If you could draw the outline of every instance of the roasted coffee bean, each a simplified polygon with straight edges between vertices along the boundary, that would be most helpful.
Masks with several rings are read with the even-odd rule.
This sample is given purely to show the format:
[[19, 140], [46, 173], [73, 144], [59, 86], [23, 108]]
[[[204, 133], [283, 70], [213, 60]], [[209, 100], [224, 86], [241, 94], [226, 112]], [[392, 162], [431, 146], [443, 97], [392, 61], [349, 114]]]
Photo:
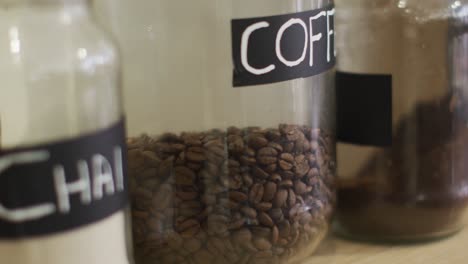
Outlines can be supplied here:
[[279, 208], [273, 208], [269, 213], [269, 214], [274, 221], [277, 222], [281, 222], [284, 218], [283, 211]]
[[195, 132], [176, 134], [168, 133], [158, 138], [146, 136], [128, 140], [129, 167], [135, 253], [137, 264], [147, 263], [156, 258], [161, 264], [236, 263], [263, 263], [274, 264], [287, 262], [289, 257], [303, 249], [319, 234], [330, 214], [334, 199], [332, 187], [334, 180], [333, 139], [328, 139], [326, 133], [306, 126], [282, 125], [277, 129], [264, 130], [257, 127], [242, 129], [231, 127], [225, 132], [216, 129], [200, 133]]
[[265, 171], [257, 166], [255, 166], [252, 170], [254, 178], [255, 177], [261, 179], [267, 179], [270, 175]]
[[244, 207], [241, 208], [241, 210], [244, 214], [245, 215], [250, 218], [253, 219], [257, 217], [257, 211], [252, 208], [244, 206]]
[[293, 183], [292, 180], [284, 180], [279, 183], [279, 187], [288, 188], [289, 188], [293, 187]]
[[275, 173], [277, 170], [277, 164], [275, 163], [271, 163], [273, 164], [270, 164], [264, 167], [264, 171], [268, 173], [269, 175]]
[[255, 149], [260, 149], [267, 146], [269, 142], [264, 136], [257, 134], [253, 134], [255, 135], [251, 135], [249, 140], [249, 146]]
[[281, 175], [277, 173], [273, 174], [272, 175], [270, 179], [274, 182], [277, 183], [279, 183], [282, 179]]
[[243, 218], [237, 220], [235, 220], [229, 223], [228, 228], [229, 229], [237, 229], [241, 228], [245, 223], [247, 221]]
[[253, 185], [253, 181], [252, 177], [248, 174], [244, 173], [243, 175], [242, 173], [242, 177], [245, 187], [249, 188], [250, 187]]
[[263, 201], [268, 202], [272, 201], [275, 196], [277, 190], [277, 186], [274, 182], [270, 182], [270, 181], [264, 184], [264, 188]]
[[294, 170], [296, 174], [299, 178], [301, 178], [307, 174], [309, 170], [310, 169], [308, 160], [306, 159], [304, 155], [300, 155], [295, 157], [295, 166]]
[[279, 208], [283, 207], [285, 204], [288, 197], [288, 191], [285, 189], [280, 189], [276, 194], [273, 202], [273, 206]]
[[258, 214], [258, 219], [260, 223], [264, 225], [269, 227], [273, 227], [274, 224], [273, 221], [269, 215], [263, 212], [262, 212]]
[[277, 157], [278, 153], [274, 148], [270, 147], [266, 147], [259, 150], [257, 156], [257, 161], [260, 163], [258, 164], [267, 165], [278, 162], [277, 161]]
[[300, 182], [299, 180], [295, 182], [294, 185], [295, 192], [299, 195], [302, 195], [306, 193], [307, 192], [307, 188], [306, 184], [301, 181]]
[[262, 238], [257, 238], [259, 239], [254, 239], [253, 242], [254, 245], [259, 251], [263, 251], [271, 249], [272, 246], [270, 242], [266, 239]]
[[243, 202], [247, 200], [248, 198], [247, 194], [246, 194], [243, 192], [236, 191], [234, 192], [230, 192], [229, 195], [230, 199], [231, 199], [238, 202]]
[[267, 211], [271, 209], [272, 207], [272, 203], [269, 203], [263, 202], [261, 203], [255, 204], [255, 208], [260, 211]]
[[279, 164], [280, 168], [287, 171], [287, 170], [291, 170], [294, 166], [295, 159], [293, 155], [289, 153], [282, 153], [280, 156]]
[[262, 184], [256, 183], [258, 184], [255, 184], [251, 187], [249, 195], [249, 201], [255, 204], [261, 202], [262, 199], [264, 194], [264, 188]]
[[272, 236], [271, 240], [273, 244], [276, 244], [278, 242], [279, 236], [279, 231], [277, 227], [278, 226], [273, 226], [272, 231]]
[[296, 203], [296, 196], [295, 192], [291, 189], [289, 189], [288, 192], [288, 201], [287, 199], [288, 205], [289, 207], [293, 207]]
[[195, 219], [187, 219], [176, 226], [176, 230], [180, 232], [184, 231], [188, 229], [190, 229], [194, 227], [200, 227], [200, 223]]

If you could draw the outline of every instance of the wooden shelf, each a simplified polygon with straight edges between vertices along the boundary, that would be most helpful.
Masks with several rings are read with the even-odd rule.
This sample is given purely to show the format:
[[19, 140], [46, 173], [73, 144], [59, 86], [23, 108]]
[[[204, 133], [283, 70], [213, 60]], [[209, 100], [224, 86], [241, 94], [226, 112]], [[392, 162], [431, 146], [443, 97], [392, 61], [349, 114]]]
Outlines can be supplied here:
[[468, 228], [451, 237], [441, 240], [429, 243], [402, 245], [383, 245], [354, 242], [332, 237], [323, 244], [314, 257], [303, 264], [468, 264]]

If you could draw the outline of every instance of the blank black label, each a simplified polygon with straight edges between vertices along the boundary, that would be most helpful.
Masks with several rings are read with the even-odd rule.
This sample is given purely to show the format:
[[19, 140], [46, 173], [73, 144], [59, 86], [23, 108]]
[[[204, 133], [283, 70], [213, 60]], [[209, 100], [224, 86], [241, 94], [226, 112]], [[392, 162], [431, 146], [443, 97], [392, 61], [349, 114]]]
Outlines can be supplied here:
[[335, 63], [334, 22], [335, 6], [331, 5], [324, 8], [303, 12], [274, 16], [232, 20], [232, 53], [234, 66], [233, 79], [233, 86], [237, 87], [272, 83], [295, 79], [308, 77], [322, 73], [334, 67]]
[[123, 121], [111, 127], [93, 134], [70, 140], [28, 148], [0, 151], [0, 238], [18, 238], [42, 235], [71, 230], [103, 219], [122, 209], [127, 203], [126, 156], [124, 125]]
[[337, 96], [337, 113], [338, 139], [343, 142], [354, 144], [373, 146], [391, 146], [392, 142], [392, 75], [357, 74], [337, 72], [336, 78]]

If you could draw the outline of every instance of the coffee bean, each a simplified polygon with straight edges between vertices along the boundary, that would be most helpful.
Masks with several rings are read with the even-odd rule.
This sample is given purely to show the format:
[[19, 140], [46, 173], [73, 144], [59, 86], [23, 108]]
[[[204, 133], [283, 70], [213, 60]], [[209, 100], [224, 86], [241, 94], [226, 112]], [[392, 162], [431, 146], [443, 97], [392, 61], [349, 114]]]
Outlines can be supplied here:
[[289, 207], [293, 207], [296, 203], [296, 196], [295, 192], [291, 189], [289, 189], [288, 192], [288, 201], [287, 199], [288, 205]]
[[287, 170], [291, 170], [294, 166], [295, 159], [294, 156], [289, 153], [282, 153], [280, 156], [279, 164], [280, 168], [287, 171]]
[[284, 180], [279, 183], [279, 187], [288, 188], [289, 188], [293, 187], [293, 183], [292, 180]]
[[282, 180], [282, 178], [280, 174], [274, 173], [276, 174], [272, 174], [271, 178], [270, 178], [273, 182], [278, 183]]
[[263, 251], [271, 249], [272, 246], [270, 242], [267, 240], [263, 238], [257, 238], [259, 239], [254, 239], [253, 242], [254, 245], [258, 250]]
[[273, 221], [269, 215], [263, 212], [260, 212], [258, 215], [258, 219], [260, 223], [264, 225], [269, 227], [273, 227], [274, 224]]
[[294, 185], [295, 192], [300, 195], [302, 195], [306, 193], [307, 192], [307, 188], [306, 184], [301, 181], [300, 182], [299, 180], [295, 182]]
[[283, 207], [287, 199], [288, 195], [288, 191], [284, 189], [280, 189], [276, 194], [273, 202], [273, 206], [279, 208]]
[[257, 161], [260, 163], [258, 164], [267, 165], [278, 162], [277, 161], [277, 157], [278, 153], [274, 148], [270, 147], [264, 147], [258, 151], [257, 157]]
[[272, 203], [269, 203], [264, 202], [256, 204], [255, 203], [255, 208], [259, 210], [260, 211], [267, 211], [271, 209], [272, 207]]
[[260, 149], [267, 146], [269, 142], [264, 136], [260, 135], [256, 134], [258, 135], [252, 135], [248, 141], [249, 141], [249, 146], [250, 146], [255, 149]]
[[244, 207], [241, 208], [241, 210], [244, 214], [245, 215], [248, 217], [253, 219], [257, 217], [257, 211], [252, 208], [244, 206]]
[[271, 210], [269, 214], [274, 221], [277, 222], [281, 222], [284, 218], [283, 211], [279, 208], [275, 208]]
[[273, 148], [279, 153], [283, 152], [283, 147], [281, 146], [282, 145], [275, 142], [269, 142], [267, 146]]
[[280, 238], [278, 241], [278, 245], [282, 247], [287, 246], [289, 242], [288, 241], [288, 240], [284, 238]]
[[248, 200], [248, 196], [243, 192], [237, 191], [231, 191], [233, 192], [229, 192], [229, 198], [234, 201], [239, 202], [243, 202]]
[[266, 179], [270, 176], [267, 172], [256, 166], [257, 167], [254, 167], [252, 171], [253, 171], [253, 176], [254, 176], [260, 179]]
[[176, 225], [176, 230], [180, 232], [182, 232], [189, 229], [194, 228], [194, 227], [199, 228], [200, 226], [199, 222], [195, 219], [189, 219], [184, 221], [177, 226]]
[[184, 150], [185, 148], [186, 147], [182, 144], [177, 144], [169, 143], [159, 142], [154, 145], [154, 146], [159, 152], [167, 154], [176, 154]]
[[268, 173], [270, 175], [276, 172], [277, 170], [277, 164], [275, 163], [274, 163], [264, 166], [264, 171]]
[[264, 194], [264, 188], [262, 184], [256, 183], [258, 184], [255, 184], [251, 187], [249, 195], [249, 201], [255, 204], [261, 202], [262, 199]]
[[278, 226], [273, 226], [272, 231], [272, 236], [271, 240], [273, 244], [276, 244], [278, 242], [279, 236], [279, 231], [277, 227]]
[[245, 223], [247, 221], [243, 218], [236, 220], [229, 223], [228, 228], [229, 229], [237, 229], [241, 228]]
[[268, 202], [272, 201], [275, 196], [277, 190], [277, 186], [274, 182], [270, 182], [270, 181], [264, 184], [264, 188], [263, 201]]
[[300, 155], [295, 157], [295, 165], [296, 163], [294, 170], [296, 174], [299, 178], [301, 178], [307, 174], [309, 170], [310, 169], [308, 160], [306, 159], [304, 155]]

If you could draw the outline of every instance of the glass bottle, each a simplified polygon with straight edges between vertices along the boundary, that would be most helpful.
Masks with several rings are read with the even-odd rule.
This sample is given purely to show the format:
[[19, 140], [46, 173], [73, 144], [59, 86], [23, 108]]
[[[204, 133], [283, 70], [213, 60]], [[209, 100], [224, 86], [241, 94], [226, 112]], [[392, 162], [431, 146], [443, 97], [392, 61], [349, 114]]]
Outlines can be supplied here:
[[41, 263], [54, 264], [112, 263], [119, 264], [129, 264], [130, 241], [126, 231], [128, 202], [126, 191], [127, 187], [125, 171], [125, 138], [120, 93], [119, 57], [115, 46], [93, 20], [90, 14], [87, 0], [28, 0], [20, 1], [0, 0], [0, 74], [3, 78], [0, 93], [0, 263], [31, 264]]
[[311, 1], [229, 0], [225, 1], [199, 0], [194, 1], [146, 0], [136, 4], [125, 0], [95, 1], [97, 14], [121, 43], [124, 66], [124, 100], [129, 120], [129, 159], [136, 263], [286, 263], [304, 260], [312, 253], [328, 229], [330, 217], [334, 204], [335, 147], [334, 121], [334, 64], [333, 1]]
[[339, 206], [336, 219], [336, 226], [339, 233], [354, 237], [376, 240], [399, 241], [426, 240], [450, 235], [463, 228], [468, 202], [468, 177], [466, 166], [468, 159], [467, 119], [468, 115], [467, 90], [468, 33], [467, 29], [468, 1], [415, 0], [383, 1], [337, 1], [337, 48], [340, 55], [337, 81], [338, 105], [340, 105], [340, 92], [343, 96], [352, 90], [359, 105], [367, 105], [352, 113], [355, 117], [342, 113], [351, 108], [343, 107], [339, 112], [338, 126], [348, 127], [348, 131], [339, 129], [338, 136], [342, 142], [338, 144]]

